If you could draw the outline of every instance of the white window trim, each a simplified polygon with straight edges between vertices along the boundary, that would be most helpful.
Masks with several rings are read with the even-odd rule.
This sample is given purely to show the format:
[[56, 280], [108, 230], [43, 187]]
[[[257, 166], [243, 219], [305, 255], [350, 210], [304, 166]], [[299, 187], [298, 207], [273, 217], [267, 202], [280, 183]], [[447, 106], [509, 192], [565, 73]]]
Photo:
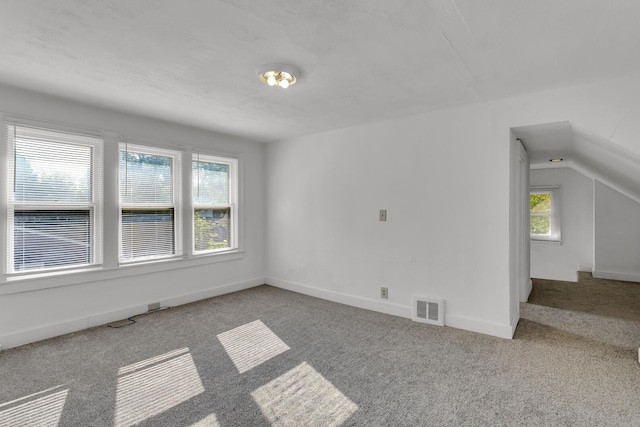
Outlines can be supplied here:
[[[183, 217], [182, 257], [178, 257], [149, 260], [145, 262], [127, 263], [122, 265], [118, 262], [120, 247], [118, 235], [114, 230], [119, 230], [119, 164], [120, 142], [125, 140], [124, 136], [113, 130], [89, 130], [83, 127], [0, 112], [0, 176], [5, 179], [8, 177], [7, 158], [7, 138], [5, 126], [7, 121], [17, 121], [63, 132], [67, 131], [103, 138], [103, 166], [102, 170], [103, 198], [101, 205], [103, 212], [103, 228], [102, 265], [94, 265], [74, 270], [57, 270], [10, 277], [6, 273], [6, 245], [0, 243], [0, 296], [123, 278], [146, 274], [175, 270], [237, 260], [245, 258], [242, 196], [243, 192], [243, 158], [236, 153], [219, 152], [197, 148], [200, 153], [222, 158], [235, 160], [237, 164], [237, 189], [235, 234], [237, 247], [213, 252], [193, 254], [191, 242], [187, 242], [191, 234], [193, 221], [187, 219], [192, 211], [191, 197], [182, 197], [182, 208], [178, 207], [176, 214]], [[136, 138], [135, 145], [168, 150], [180, 153], [181, 165], [191, 161], [192, 147], [177, 144], [165, 141], [146, 142]], [[7, 196], [6, 185], [0, 185], [0, 241], [6, 242]], [[191, 168], [182, 167], [182, 194], [191, 195]]]
[[[192, 154], [190, 165], [197, 161], [210, 163], [225, 164], [229, 167], [229, 205], [197, 204], [192, 201], [190, 214], [192, 218], [192, 224], [196, 223], [194, 219], [194, 213], [196, 209], [204, 209], [229, 208], [231, 212], [230, 219], [231, 223], [230, 238], [230, 247], [226, 248], [209, 250], [195, 251], [195, 230], [192, 226], [191, 233], [192, 240], [191, 247], [192, 254], [196, 256], [233, 251], [239, 249], [238, 234], [238, 221], [239, 217], [238, 212], [238, 195], [239, 191], [238, 178], [238, 159], [231, 157], [225, 157], [218, 155], [210, 155], [199, 152]], [[191, 192], [188, 197], [193, 197]]]
[[[181, 170], [182, 156], [182, 151], [163, 148], [158, 148], [126, 141], [119, 144], [118, 159], [122, 150], [151, 155], [157, 155], [167, 157], [171, 157], [173, 162], [172, 179], [173, 192], [172, 197], [172, 203], [165, 204], [126, 203], [119, 199], [118, 220], [119, 227], [118, 232], [119, 239], [118, 252], [119, 265], [126, 265], [140, 263], [146, 263], [179, 258], [183, 258], [182, 225], [182, 214], [181, 205], [183, 189], [181, 185], [182, 174]], [[173, 209], [174, 217], [174, 254], [163, 256], [158, 256], [139, 258], [131, 260], [125, 260], [122, 256], [122, 211], [128, 209]], [[118, 169], [118, 192], [120, 189], [120, 174]]]
[[[0, 195], [2, 202], [2, 210], [0, 208], [2, 233], [3, 249], [0, 254], [3, 259], [0, 265], [0, 272], [7, 281], [13, 278], [27, 278], [44, 275], [52, 275], [69, 272], [83, 271], [102, 267], [104, 249], [103, 242], [103, 173], [104, 139], [97, 133], [61, 125], [57, 126], [52, 124], [13, 116], [9, 117], [0, 114], [0, 125], [3, 133], [0, 142], [2, 154], [0, 158], [0, 170], [4, 171], [5, 184]], [[56, 133], [77, 135], [88, 138], [95, 139], [95, 142], [70, 142], [69, 145], [90, 146], [92, 150], [92, 173], [91, 188], [92, 200], [86, 203], [74, 202], [19, 202], [10, 200], [9, 186], [13, 183], [15, 178], [13, 172], [9, 166], [9, 156], [15, 152], [15, 147], [10, 142], [10, 137], [7, 133], [7, 125], [22, 126], [37, 128]], [[13, 233], [9, 232], [7, 219], [9, 211], [16, 212], [16, 207], [37, 210], [47, 210], [88, 209], [90, 213], [92, 229], [91, 242], [92, 262], [88, 264], [71, 265], [34, 270], [13, 271]]]
[[179, 259], [174, 258], [158, 260], [152, 262], [128, 264], [110, 269], [97, 267], [79, 270], [38, 274], [9, 278], [4, 282], [0, 284], [0, 296], [67, 286], [80, 285], [102, 281], [175, 270], [243, 259], [245, 255], [245, 251], [237, 250], [228, 252], [211, 254], [196, 257]]
[[561, 186], [537, 186], [530, 188], [530, 194], [544, 194], [548, 193], [551, 194], [551, 207], [550, 222], [551, 234], [548, 236], [532, 234], [530, 232], [530, 240], [533, 242], [538, 242], [561, 243], [562, 241], [561, 225], [562, 211]]

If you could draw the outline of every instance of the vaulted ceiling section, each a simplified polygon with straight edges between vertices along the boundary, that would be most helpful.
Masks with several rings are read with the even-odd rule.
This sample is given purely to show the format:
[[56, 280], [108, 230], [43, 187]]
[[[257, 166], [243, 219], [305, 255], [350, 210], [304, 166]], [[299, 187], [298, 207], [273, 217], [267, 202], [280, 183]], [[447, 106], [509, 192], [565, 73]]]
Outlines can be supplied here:
[[[639, 1], [558, 0], [350, 0], [256, 2], [247, 0], [99, 0], [4, 0], [0, 17], [0, 82], [118, 109], [188, 124], [263, 141], [270, 141], [476, 102], [623, 76], [640, 70]], [[292, 88], [277, 91], [262, 84], [256, 75], [262, 65], [271, 62], [287, 62], [302, 69], [301, 81]]]

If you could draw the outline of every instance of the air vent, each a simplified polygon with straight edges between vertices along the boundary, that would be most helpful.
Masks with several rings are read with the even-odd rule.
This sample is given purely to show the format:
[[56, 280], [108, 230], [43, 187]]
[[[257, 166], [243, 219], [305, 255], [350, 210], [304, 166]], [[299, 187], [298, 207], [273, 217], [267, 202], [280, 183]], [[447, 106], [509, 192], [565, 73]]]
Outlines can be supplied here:
[[432, 298], [413, 296], [413, 305], [412, 320], [418, 322], [444, 326], [444, 300], [435, 298]]

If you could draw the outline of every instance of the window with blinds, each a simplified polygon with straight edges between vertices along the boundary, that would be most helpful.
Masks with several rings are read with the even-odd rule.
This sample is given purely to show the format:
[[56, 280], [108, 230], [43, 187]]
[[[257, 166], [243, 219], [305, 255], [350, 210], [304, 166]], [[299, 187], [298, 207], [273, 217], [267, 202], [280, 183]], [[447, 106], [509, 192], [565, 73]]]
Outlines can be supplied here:
[[180, 254], [177, 199], [179, 194], [179, 152], [122, 143], [120, 147], [119, 172], [120, 190], [120, 262], [130, 262], [169, 257]]
[[198, 254], [203, 253], [224, 250], [237, 247], [235, 232], [237, 214], [235, 209], [236, 191], [236, 178], [237, 160], [198, 154], [194, 154], [192, 160], [192, 197], [193, 205], [194, 253]]
[[56, 269], [76, 268], [102, 264], [102, 140], [94, 136], [54, 130], [18, 123], [6, 124], [8, 147], [7, 202], [7, 274], [25, 274]]

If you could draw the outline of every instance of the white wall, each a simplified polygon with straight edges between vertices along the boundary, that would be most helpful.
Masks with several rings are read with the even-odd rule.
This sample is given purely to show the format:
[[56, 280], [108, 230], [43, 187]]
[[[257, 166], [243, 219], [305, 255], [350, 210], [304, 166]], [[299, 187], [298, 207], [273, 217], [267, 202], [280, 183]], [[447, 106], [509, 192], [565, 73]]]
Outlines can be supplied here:
[[[510, 128], [524, 125], [570, 121], [598, 135], [602, 135], [636, 153], [640, 153], [640, 140], [628, 137], [632, 129], [640, 131], [636, 113], [640, 114], [640, 83], [636, 77], [505, 99], [308, 136], [270, 144], [267, 149], [267, 222], [267, 283], [354, 305], [409, 317], [411, 296], [415, 294], [439, 297], [446, 299], [446, 325], [502, 336], [510, 336], [515, 322], [509, 318], [512, 274], [509, 257], [515, 241], [509, 237], [516, 231], [509, 215], [515, 186], [510, 186]], [[389, 301], [379, 299], [379, 286], [389, 286]], [[388, 209], [388, 222], [377, 221], [378, 209]]]
[[[510, 186], [510, 127], [567, 120], [597, 135], [601, 135], [640, 155], [640, 79], [632, 77], [489, 102], [278, 142], [266, 146], [268, 168], [264, 168], [264, 146], [187, 127], [111, 111], [0, 86], [0, 111], [87, 128], [121, 133], [134, 140], [186, 143], [225, 152], [240, 152], [244, 161], [244, 183], [245, 255], [241, 259], [180, 269], [109, 279], [50, 289], [0, 295], [0, 344], [7, 346], [135, 314], [153, 300], [172, 304], [261, 283], [266, 270], [269, 283], [326, 298], [409, 317], [411, 294], [440, 296], [447, 300], [447, 325], [509, 338], [515, 326], [510, 318], [512, 234], [516, 232], [509, 217], [514, 185]], [[389, 301], [379, 299], [379, 286], [389, 286]], [[388, 209], [389, 221], [378, 223], [378, 209]]]
[[[510, 335], [508, 289], [504, 287], [509, 281], [509, 204], [509, 130], [505, 128], [504, 139], [491, 138], [490, 118], [482, 109], [471, 107], [315, 135], [268, 145], [268, 283], [403, 316], [410, 316], [410, 299], [413, 294], [445, 298], [447, 306], [447, 324], [504, 336]], [[380, 286], [389, 287], [389, 301], [382, 302], [379, 298]], [[388, 209], [388, 222], [378, 222], [378, 209]], [[493, 199], [492, 209], [483, 209]], [[481, 144], [464, 143], [480, 139]]]
[[244, 253], [239, 256], [229, 256], [225, 262], [215, 262], [173, 261], [170, 270], [159, 271], [157, 266], [128, 268], [128, 273], [80, 273], [62, 278], [43, 279], [62, 286], [53, 288], [20, 292], [21, 289], [36, 289], [43, 286], [43, 280], [31, 279], [20, 282], [0, 283], [0, 344], [4, 348], [119, 319], [146, 311], [148, 302], [160, 302], [164, 305], [174, 305], [264, 283], [264, 215], [264, 145], [232, 137], [180, 125], [107, 110], [0, 85], [0, 112], [93, 130], [121, 133], [132, 141], [156, 142], [165, 145], [185, 144], [223, 153], [239, 153], [242, 162], [244, 237]]
[[595, 200], [594, 206], [595, 230], [594, 276], [619, 280], [640, 281], [640, 204], [599, 181], [595, 180], [594, 184]]
[[530, 186], [561, 186], [561, 243], [531, 240], [531, 277], [567, 281], [576, 281], [576, 275], [580, 265], [586, 271], [591, 271], [593, 264], [593, 181], [588, 177], [572, 169], [564, 167], [549, 169], [535, 169], [530, 171]]
[[509, 280], [510, 286], [510, 314], [511, 324], [514, 333], [520, 317], [520, 303], [526, 301], [531, 291], [530, 271], [529, 218], [529, 169], [530, 165], [528, 155], [520, 140], [516, 139], [515, 135], [511, 131], [510, 136], [511, 166], [510, 171], [510, 193], [509, 238], [510, 256], [509, 260], [510, 272]]

